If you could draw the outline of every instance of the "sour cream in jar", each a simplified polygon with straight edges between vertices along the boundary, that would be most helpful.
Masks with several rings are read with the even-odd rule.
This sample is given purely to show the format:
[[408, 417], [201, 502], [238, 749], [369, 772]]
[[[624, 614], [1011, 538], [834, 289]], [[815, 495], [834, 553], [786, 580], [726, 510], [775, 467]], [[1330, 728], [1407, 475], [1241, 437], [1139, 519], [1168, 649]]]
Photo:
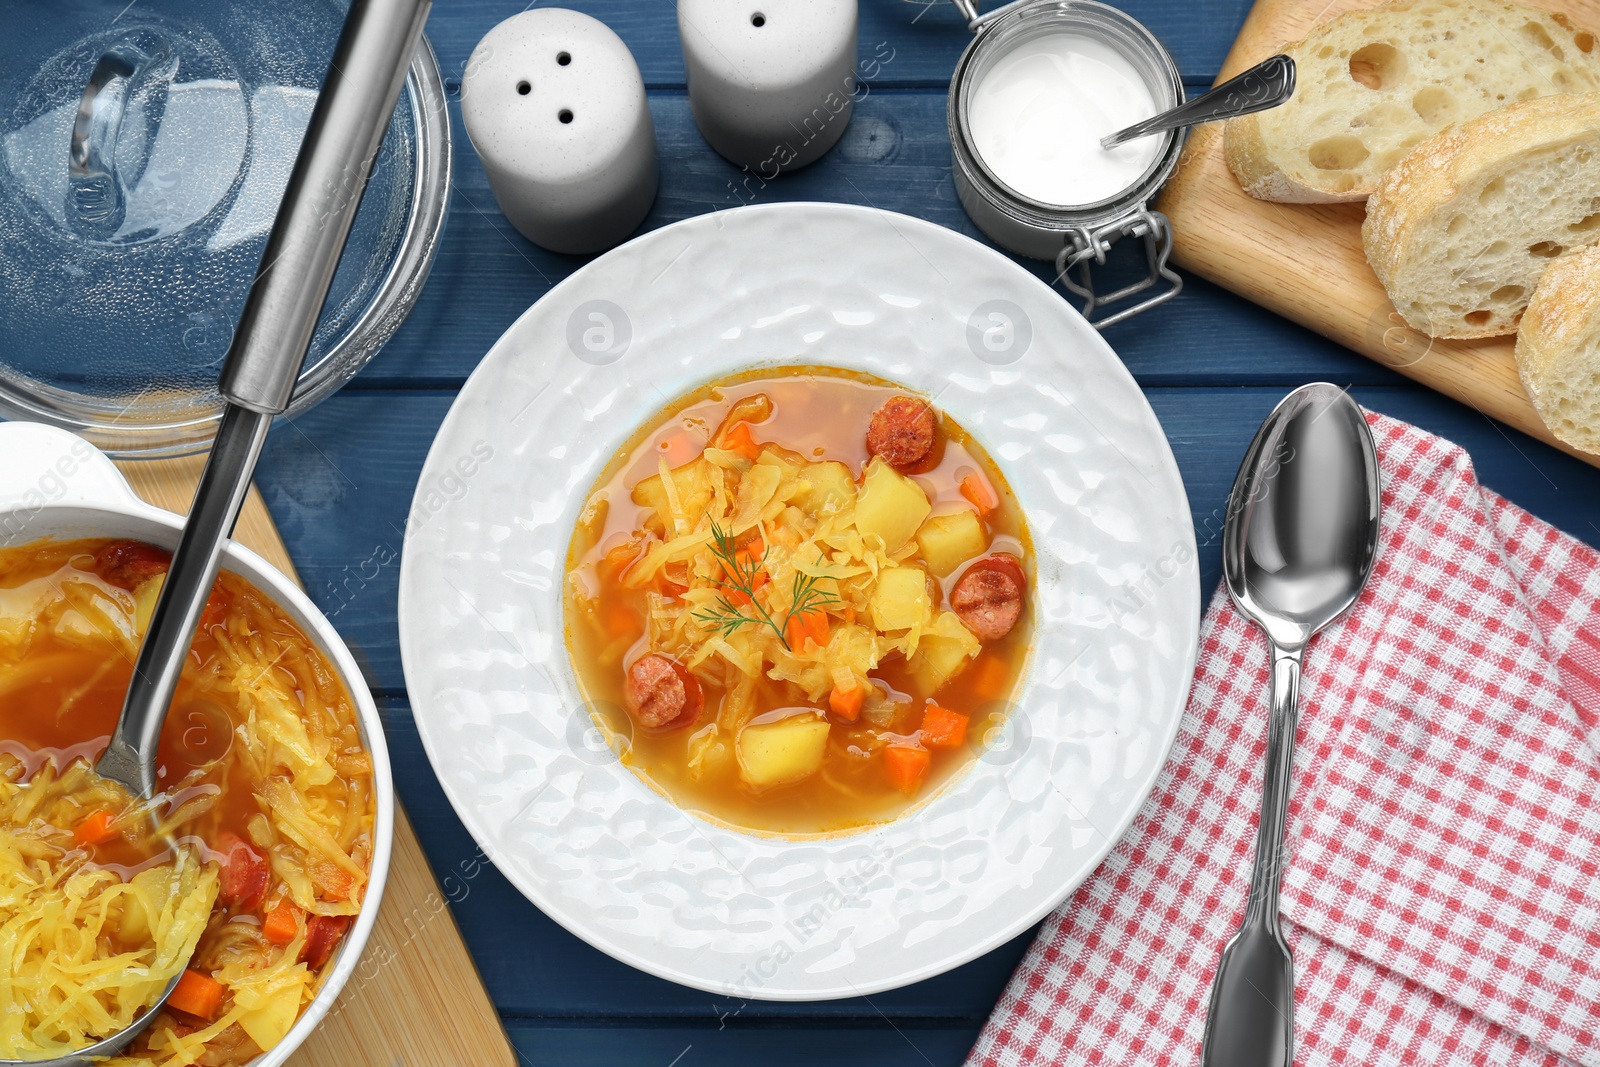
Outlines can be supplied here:
[[971, 90], [967, 121], [974, 150], [991, 173], [1011, 189], [1032, 200], [1052, 205], [1077, 206], [1099, 203], [1127, 189], [1143, 177], [1166, 147], [1162, 136], [1143, 137], [1109, 150], [1100, 147], [1100, 138], [1156, 114], [1159, 109], [1149, 86], [1126, 56], [1108, 43], [1077, 32], [1047, 33], [1021, 42], [996, 59]]

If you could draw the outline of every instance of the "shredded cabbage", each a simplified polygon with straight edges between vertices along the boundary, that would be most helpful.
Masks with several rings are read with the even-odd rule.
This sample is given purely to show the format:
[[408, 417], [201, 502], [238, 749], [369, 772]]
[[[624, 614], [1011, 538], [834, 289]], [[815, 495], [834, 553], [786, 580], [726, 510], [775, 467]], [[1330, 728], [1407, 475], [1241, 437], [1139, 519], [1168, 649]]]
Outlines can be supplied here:
[[191, 850], [178, 849], [172, 861], [147, 867], [125, 882], [113, 871], [92, 865], [64, 826], [86, 802], [116, 801], [111, 788], [79, 761], [58, 777], [50, 763], [20, 783], [21, 763], [7, 756], [9, 772], [0, 782], [0, 1058], [43, 1058], [71, 1052], [130, 1025], [184, 968], [204, 931], [219, 888], [216, 865], [202, 865]]
[[[629, 588], [647, 588], [661, 577], [665, 567], [686, 565], [689, 587], [670, 597], [651, 592], [646, 598], [646, 638], [649, 649], [667, 654], [728, 692], [719, 719], [719, 734], [697, 740], [689, 762], [697, 772], [754, 712], [753, 683], [762, 678], [795, 684], [810, 701], [825, 702], [831, 690], [867, 685], [868, 674], [894, 652], [912, 660], [936, 619], [931, 613], [908, 628], [881, 628], [873, 616], [873, 593], [886, 570], [918, 565], [915, 541], [888, 553], [877, 534], [865, 537], [855, 527], [855, 497], [815, 493], [820, 465], [769, 442], [752, 463], [742, 455], [713, 447], [674, 470], [659, 456], [652, 490], [636, 499], [653, 501], [671, 512], [650, 517], [650, 526], [638, 533], [640, 552], [622, 579]], [[760, 538], [766, 579], [748, 623], [728, 630], [707, 620], [728, 606], [717, 533], [743, 541], [753, 534]], [[790, 648], [779, 630], [793, 603], [797, 579], [811, 583], [828, 623], [829, 641]], [[776, 625], [762, 623], [755, 608], [763, 609]]]

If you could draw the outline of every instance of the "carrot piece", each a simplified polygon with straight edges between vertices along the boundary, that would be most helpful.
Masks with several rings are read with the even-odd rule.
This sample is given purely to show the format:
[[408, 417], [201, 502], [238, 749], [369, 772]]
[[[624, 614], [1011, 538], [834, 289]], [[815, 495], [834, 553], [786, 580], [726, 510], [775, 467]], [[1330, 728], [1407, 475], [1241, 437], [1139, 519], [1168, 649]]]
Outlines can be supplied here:
[[884, 749], [885, 764], [891, 784], [908, 795], [919, 789], [931, 765], [931, 754], [927, 749], [902, 745], [892, 745]]
[[829, 702], [830, 709], [836, 717], [846, 722], [856, 722], [864, 704], [865, 688], [857, 684], [845, 690], [836, 686], [830, 691]]
[[262, 929], [263, 934], [269, 942], [282, 946], [293, 940], [298, 930], [297, 917], [298, 910], [292, 903], [285, 901], [272, 910], [263, 920]]
[[[765, 554], [765, 544], [759, 536], [737, 551], [735, 558], [738, 565], [738, 572], [724, 561], [721, 565], [725, 582], [731, 583], [737, 579], [737, 573], [747, 573], [754, 567], [759, 565]], [[735, 607], [751, 603], [751, 597], [740, 590], [725, 584], [722, 588], [722, 596]], [[757, 592], [770, 582], [770, 576], [765, 569], [757, 569], [750, 582], [751, 589]]]
[[993, 491], [979, 473], [974, 472], [961, 479], [959, 487], [960, 494], [969, 501], [979, 513], [980, 517], [987, 517], [998, 505], [998, 500]]
[[191, 969], [184, 971], [167, 1002], [168, 1007], [210, 1021], [216, 1015], [221, 1003], [224, 987], [211, 977]]
[[826, 614], [817, 608], [788, 616], [784, 626], [785, 639], [790, 649], [797, 652], [802, 651], [807, 638], [813, 640], [819, 648], [828, 644], [829, 630]]
[[935, 704], [929, 704], [925, 711], [921, 728], [921, 739], [924, 744], [939, 747], [957, 747], [964, 744], [970, 717]]
[[760, 456], [761, 446], [754, 440], [748, 421], [739, 421], [729, 428], [723, 436], [721, 448], [737, 453], [753, 462]]
[[82, 844], [93, 845], [102, 843], [115, 837], [117, 832], [112, 825], [114, 817], [111, 812], [101, 809], [95, 809], [76, 827], [75, 836]]

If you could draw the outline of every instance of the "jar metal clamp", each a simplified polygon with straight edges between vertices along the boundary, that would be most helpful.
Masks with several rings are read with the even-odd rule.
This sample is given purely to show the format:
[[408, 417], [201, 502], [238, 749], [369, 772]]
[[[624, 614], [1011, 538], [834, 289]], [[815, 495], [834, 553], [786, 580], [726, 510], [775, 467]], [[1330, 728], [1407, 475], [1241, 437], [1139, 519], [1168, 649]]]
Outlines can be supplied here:
[[[1010, 252], [1055, 263], [1057, 283], [1083, 301], [1081, 313], [1100, 330], [1173, 298], [1182, 290], [1182, 280], [1168, 263], [1173, 243], [1170, 222], [1149, 204], [1177, 167], [1186, 132], [1181, 129], [1151, 135], [1166, 138], [1150, 167], [1137, 180], [1109, 198], [1092, 204], [1065, 206], [1033, 200], [999, 180], [978, 154], [968, 122], [973, 89], [998, 59], [1023, 42], [1061, 31], [1092, 37], [1119, 51], [1148, 86], [1161, 112], [1184, 102], [1185, 92], [1175, 60], [1155, 35], [1137, 20], [1097, 0], [1017, 0], [980, 15], [977, 0], [953, 0], [975, 35], [956, 64], [948, 99], [947, 118], [953, 154], [953, 176], [962, 207], [985, 234]], [[1144, 278], [1105, 294], [1096, 289], [1094, 270], [1105, 264], [1110, 247], [1121, 238], [1139, 239], [1145, 248], [1146, 272]], [[1096, 319], [1095, 313], [1155, 288], [1154, 293]]]

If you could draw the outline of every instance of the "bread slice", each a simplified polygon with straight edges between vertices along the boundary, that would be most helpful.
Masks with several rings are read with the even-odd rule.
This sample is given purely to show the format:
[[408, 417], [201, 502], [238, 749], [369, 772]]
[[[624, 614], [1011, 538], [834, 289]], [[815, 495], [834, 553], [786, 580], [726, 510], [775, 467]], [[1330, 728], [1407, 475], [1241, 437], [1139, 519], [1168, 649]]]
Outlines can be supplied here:
[[1544, 97], [1491, 112], [1426, 140], [1382, 178], [1368, 205], [1362, 232], [1366, 256], [1398, 312], [1412, 328], [1439, 338], [1477, 338], [1513, 333], [1537, 283], [1554, 256], [1600, 241], [1600, 94]]
[[1600, 245], [1562, 256], [1551, 263], [1536, 287], [1519, 330], [1515, 351], [1522, 381], [1542, 420], [1560, 440], [1582, 451], [1600, 455]]
[[1419, 143], [1452, 122], [1463, 122], [1506, 104], [1558, 93], [1577, 93], [1600, 89], [1600, 52], [1593, 32], [1572, 28], [1563, 17], [1500, 0], [1405, 0], [1347, 13], [1320, 26], [1286, 51], [1297, 63], [1297, 88], [1291, 100], [1278, 108], [1229, 121], [1225, 137], [1225, 159], [1246, 193], [1268, 201], [1311, 203], [1364, 200], [1381, 176]]

